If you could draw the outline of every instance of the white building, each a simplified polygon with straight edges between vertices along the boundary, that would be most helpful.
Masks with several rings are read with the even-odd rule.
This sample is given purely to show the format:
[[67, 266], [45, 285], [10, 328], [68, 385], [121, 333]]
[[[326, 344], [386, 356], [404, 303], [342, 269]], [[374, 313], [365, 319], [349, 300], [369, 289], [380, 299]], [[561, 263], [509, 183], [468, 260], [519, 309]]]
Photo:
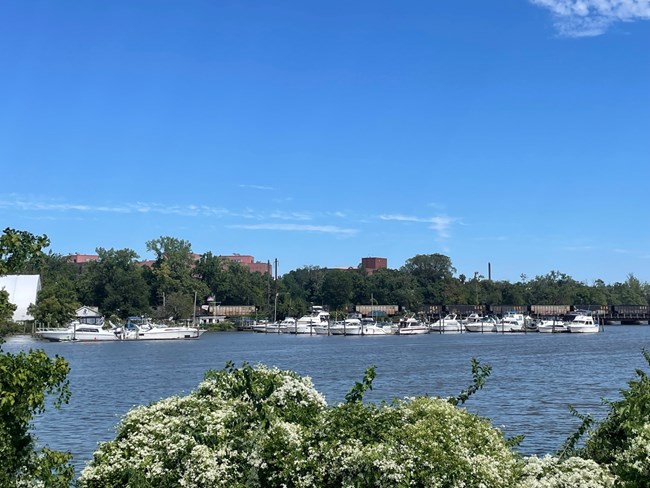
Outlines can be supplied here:
[[104, 317], [99, 313], [99, 309], [96, 307], [86, 306], [82, 306], [76, 310], [76, 319], [79, 323], [83, 324], [96, 325], [103, 325], [104, 321]]
[[41, 284], [40, 275], [7, 275], [0, 277], [0, 290], [6, 290], [9, 295], [9, 302], [17, 306], [11, 319], [15, 322], [35, 320], [27, 311], [29, 306], [36, 303], [36, 298], [38, 293], [41, 289]]

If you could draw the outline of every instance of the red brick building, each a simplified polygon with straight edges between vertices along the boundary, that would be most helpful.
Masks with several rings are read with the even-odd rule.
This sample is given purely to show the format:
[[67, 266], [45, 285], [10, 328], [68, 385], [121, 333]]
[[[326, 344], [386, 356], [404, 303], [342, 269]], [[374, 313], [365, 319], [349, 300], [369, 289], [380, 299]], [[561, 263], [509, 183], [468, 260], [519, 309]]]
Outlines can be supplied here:
[[366, 270], [369, 276], [376, 271], [380, 269], [387, 269], [387, 258], [375, 257], [365, 257], [367, 258], [362, 258], [361, 263], [361, 267]]
[[76, 266], [79, 273], [85, 265], [90, 262], [94, 262], [99, 260], [99, 256], [95, 255], [90, 255], [75, 253], [75, 254], [67, 256], [68, 261], [72, 263]]
[[228, 260], [234, 262], [238, 262], [243, 266], [247, 268], [252, 272], [256, 272], [264, 274], [271, 274], [271, 265], [267, 262], [263, 262], [255, 261], [253, 256], [249, 255], [241, 255], [236, 253], [232, 255], [220, 256], [220, 257]]

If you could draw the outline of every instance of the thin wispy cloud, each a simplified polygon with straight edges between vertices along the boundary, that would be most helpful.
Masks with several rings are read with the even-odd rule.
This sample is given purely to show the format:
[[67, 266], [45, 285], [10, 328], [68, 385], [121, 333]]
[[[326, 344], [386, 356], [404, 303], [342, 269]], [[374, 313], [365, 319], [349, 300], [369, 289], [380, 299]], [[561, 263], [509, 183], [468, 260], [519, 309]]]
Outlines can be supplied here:
[[253, 208], [246, 208], [239, 210], [235, 210], [214, 206], [190, 204], [186, 205], [166, 204], [151, 202], [131, 202], [118, 205], [94, 205], [55, 201], [48, 201], [30, 200], [22, 198], [9, 198], [0, 199], [0, 209], [8, 209], [20, 211], [62, 214], [67, 213], [90, 214], [144, 214], [176, 215], [187, 217], [202, 217], [223, 218], [230, 217], [251, 220], [264, 220], [268, 219], [302, 221], [313, 219], [309, 214], [304, 212], [266, 211], [260, 211]]
[[264, 191], [271, 191], [276, 190], [272, 187], [259, 185], [245, 184], [240, 184], [239, 187], [241, 188], [257, 190]]
[[605, 33], [610, 26], [617, 22], [627, 22], [650, 19], [650, 0], [528, 0], [532, 3], [546, 8], [551, 11], [554, 18], [555, 26], [560, 35], [568, 37], [582, 37], [597, 36]]
[[358, 233], [358, 230], [328, 225], [287, 224], [277, 223], [265, 223], [263, 224], [240, 224], [228, 226], [228, 227], [233, 228], [253, 230], [289, 231], [296, 232], [313, 232], [331, 234], [348, 235], [353, 235]]
[[474, 237], [473, 240], [476, 241], [494, 241], [501, 242], [509, 240], [509, 236], [500, 235], [502, 236], [494, 236]]
[[565, 245], [564, 250], [572, 252], [577, 252], [590, 251], [595, 249], [595, 247], [590, 245], [582, 245], [580, 246], [566, 246]]
[[156, 203], [138, 202], [127, 203], [120, 205], [94, 205], [59, 202], [52, 202], [17, 199], [15, 200], [0, 200], [0, 208], [40, 212], [71, 212], [90, 213], [147, 214], [151, 213], [156, 214], [188, 216], [222, 216], [231, 215], [241, 217], [247, 214], [235, 213], [224, 208], [192, 205], [172, 205]]
[[449, 230], [451, 226], [457, 219], [451, 217], [445, 216], [423, 217], [419, 217], [400, 214], [386, 214], [378, 216], [380, 220], [389, 221], [396, 221], [407, 222], [424, 223], [428, 224], [431, 229], [435, 230], [439, 238], [444, 239], [450, 237]]
[[311, 215], [301, 212], [294, 212], [276, 211], [269, 214], [269, 218], [281, 220], [292, 220], [303, 221], [312, 219]]

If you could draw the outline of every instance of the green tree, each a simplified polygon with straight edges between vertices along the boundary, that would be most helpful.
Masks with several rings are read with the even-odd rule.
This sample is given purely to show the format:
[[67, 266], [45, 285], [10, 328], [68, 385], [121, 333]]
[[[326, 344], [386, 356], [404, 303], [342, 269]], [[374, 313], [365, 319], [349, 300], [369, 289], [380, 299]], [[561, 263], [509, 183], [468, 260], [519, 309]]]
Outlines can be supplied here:
[[147, 250], [155, 253], [155, 261], [152, 268], [155, 279], [155, 285], [159, 293], [170, 293], [174, 291], [188, 291], [190, 288], [192, 269], [195, 262], [195, 258], [192, 252], [190, 242], [172, 237], [162, 237], [146, 242]]
[[436, 304], [444, 304], [448, 303], [445, 294], [445, 290], [451, 283], [456, 270], [453, 266], [450, 258], [441, 254], [436, 253], [427, 255], [417, 255], [407, 260], [400, 270], [414, 277], [420, 288], [425, 303]]
[[133, 250], [127, 249], [118, 250], [98, 248], [97, 252], [99, 260], [89, 263], [84, 269], [80, 279], [81, 297], [85, 304], [98, 306], [105, 316], [116, 315], [123, 319], [134, 315], [149, 314], [151, 310], [149, 303], [150, 288], [144, 277], [143, 269], [137, 262], [138, 255]]
[[309, 310], [310, 304], [317, 303], [323, 303], [321, 295], [321, 286], [326, 270], [315, 266], [306, 266], [289, 272], [283, 276], [281, 282], [283, 287], [290, 295], [292, 299], [292, 306], [297, 316], [303, 315]]
[[[578, 453], [587, 458], [591, 459], [604, 466], [609, 466], [612, 473], [618, 476], [619, 482], [617, 486], [630, 487], [650, 486], [650, 458], [647, 453], [650, 445], [650, 378], [645, 371], [639, 369], [636, 373], [638, 378], [628, 383], [628, 388], [621, 390], [621, 399], [608, 402], [609, 410], [606, 418], [595, 426], [589, 434], [583, 449], [579, 449]], [[643, 354], [647, 363], [650, 364], [650, 353], [644, 350]], [[588, 423], [591, 419], [587, 416], [584, 420]]]
[[[9, 301], [9, 294], [6, 290], [2, 289], [0, 292], [0, 326], [6, 325], [12, 318], [13, 314], [17, 307], [17, 306]], [[0, 328], [0, 338], [2, 335], [2, 330], [4, 329]]]
[[323, 303], [328, 304], [332, 309], [339, 310], [343, 310], [346, 306], [351, 305], [353, 292], [353, 279], [352, 277], [353, 271], [333, 270], [325, 272], [321, 286], [321, 296]]
[[368, 287], [371, 291], [377, 304], [395, 304], [407, 310], [414, 311], [419, 310], [422, 305], [423, 301], [422, 293], [415, 279], [412, 275], [399, 270], [387, 269], [381, 269], [373, 273], [368, 279]]
[[164, 318], [169, 317], [173, 320], [182, 320], [192, 318], [194, 307], [194, 296], [186, 293], [172, 292], [166, 297], [165, 306], [162, 308], [160, 313]]
[[612, 304], [640, 305], [644, 305], [648, 303], [647, 296], [644, 287], [638, 279], [634, 275], [630, 273], [624, 283], [614, 283], [610, 288], [610, 296]]
[[[41, 486], [48, 488], [68, 488], [75, 472], [69, 462], [71, 455], [46, 448], [37, 449], [36, 440], [30, 430], [32, 417], [45, 409], [45, 399], [48, 394], [54, 395], [54, 406], [58, 407], [69, 399], [67, 376], [69, 368], [65, 360], [59, 357], [51, 359], [41, 350], [11, 354], [0, 349], [0, 487]], [[27, 232], [6, 229], [0, 240], [0, 273], [21, 272], [27, 265], [36, 263], [42, 255], [42, 248], [50, 244], [46, 236], [37, 237]]]
[[5, 352], [0, 349], [0, 427], [0, 451], [2, 458], [0, 465], [0, 487], [21, 486], [40, 486], [60, 488], [68, 488], [75, 472], [69, 464], [71, 454], [54, 451], [48, 448], [37, 449], [35, 437], [30, 433], [31, 421], [34, 415], [44, 412], [46, 395], [53, 395], [55, 408], [69, 400], [68, 382], [66, 378], [69, 371], [68, 365], [63, 358], [57, 357], [51, 359], [41, 350], [20, 353], [15, 355]]
[[38, 294], [36, 303], [29, 308], [30, 313], [38, 322], [52, 326], [65, 324], [74, 318], [76, 310], [80, 304], [78, 289], [78, 269], [64, 256], [50, 252], [38, 259], [38, 266], [33, 267], [29, 272], [38, 272], [41, 276], [42, 288]]
[[75, 313], [80, 304], [77, 299], [74, 283], [64, 277], [56, 281], [48, 281], [38, 294], [36, 304], [33, 304], [27, 309], [37, 322], [51, 326], [58, 326], [66, 324], [75, 317]]
[[207, 252], [200, 257], [196, 264], [194, 272], [196, 276], [206, 287], [205, 293], [197, 293], [202, 302], [207, 296], [208, 293], [214, 294], [223, 302], [226, 295], [230, 296], [230, 275], [228, 271], [228, 263], [226, 259], [219, 256], [215, 256], [211, 252]]
[[249, 269], [237, 262], [229, 262], [227, 266], [229, 288], [226, 292], [217, 294], [219, 298], [223, 297], [222, 303], [229, 304], [252, 305], [260, 307], [268, 302], [266, 282], [260, 273], [252, 273]]
[[50, 245], [49, 239], [46, 235], [38, 236], [31, 233], [10, 228], [5, 228], [2, 235], [0, 235], [0, 276], [8, 274], [17, 274], [24, 273], [25, 269], [30, 265], [36, 265], [43, 255], [43, 249]]
[[502, 281], [484, 280], [479, 280], [479, 292], [480, 302], [490, 305], [498, 305], [503, 304], [503, 290], [507, 283]]
[[532, 304], [544, 304], [571, 305], [576, 303], [576, 297], [582, 284], [576, 281], [567, 274], [556, 271], [552, 271], [543, 276], [538, 276], [526, 283], [528, 292], [527, 301]]

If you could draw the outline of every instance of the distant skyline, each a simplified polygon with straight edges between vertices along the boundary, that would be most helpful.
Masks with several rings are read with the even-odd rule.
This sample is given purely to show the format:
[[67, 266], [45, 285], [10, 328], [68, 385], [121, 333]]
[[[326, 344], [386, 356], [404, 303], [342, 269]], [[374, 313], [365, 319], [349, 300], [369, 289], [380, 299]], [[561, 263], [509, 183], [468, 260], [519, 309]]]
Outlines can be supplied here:
[[304, 266], [355, 267], [364, 256], [386, 257], [390, 268], [398, 268], [414, 255], [440, 253], [449, 256], [459, 275], [486, 274], [489, 261], [493, 280], [519, 281], [558, 270], [588, 284], [623, 282], [631, 272], [641, 281], [650, 282], [650, 234], [647, 187], [650, 177], [650, 1], [610, 0], [413, 1], [402, 5], [391, 1], [255, 2], [116, 0], [109, 3], [29, 2], [10, 0], [0, 4], [3, 31], [0, 35], [0, 175], [0, 225], [50, 236], [52, 252], [94, 254], [96, 248], [132, 249], [148, 260], [145, 243], [165, 235], [189, 241], [196, 253], [253, 255], [259, 261], [279, 260], [279, 274]]

